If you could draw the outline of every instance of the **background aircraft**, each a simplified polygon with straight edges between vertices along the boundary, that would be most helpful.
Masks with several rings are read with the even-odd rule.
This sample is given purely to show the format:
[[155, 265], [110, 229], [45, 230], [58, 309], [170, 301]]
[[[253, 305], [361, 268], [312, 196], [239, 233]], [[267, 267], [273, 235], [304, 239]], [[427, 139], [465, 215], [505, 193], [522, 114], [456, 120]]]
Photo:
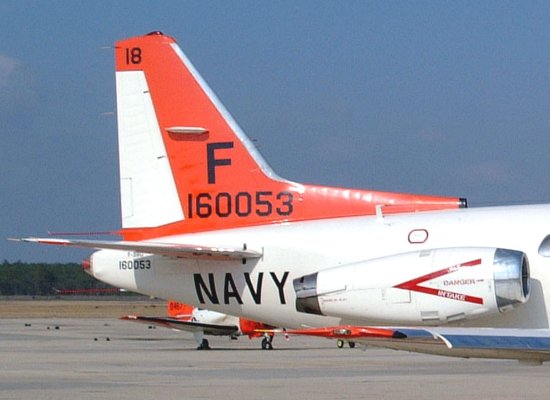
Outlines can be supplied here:
[[162, 298], [168, 298], [225, 313], [293, 328], [298, 332], [312, 334], [314, 329], [325, 329], [325, 335], [354, 334], [354, 341], [443, 355], [512, 358], [536, 362], [550, 359], [550, 300], [545, 289], [550, 287], [550, 205], [466, 209], [466, 200], [455, 197], [425, 196], [298, 184], [275, 175], [172, 38], [156, 31], [150, 34], [117, 42], [115, 47], [122, 218], [121, 241], [105, 241], [26, 238], [28, 242], [102, 249], [92, 255], [86, 272], [112, 285]]
[[208, 340], [203, 336], [207, 335], [220, 336], [229, 336], [236, 339], [237, 337], [247, 335], [250, 339], [254, 338], [263, 337], [261, 345], [263, 350], [269, 350], [273, 349], [272, 343], [274, 334], [266, 332], [273, 329], [273, 327], [258, 322], [232, 316], [217, 312], [202, 309], [188, 305], [172, 301], [167, 301], [167, 308], [168, 317], [153, 317], [133, 315], [128, 315], [121, 318], [125, 320], [151, 324], [181, 331], [192, 332], [198, 345], [197, 350], [210, 349]]

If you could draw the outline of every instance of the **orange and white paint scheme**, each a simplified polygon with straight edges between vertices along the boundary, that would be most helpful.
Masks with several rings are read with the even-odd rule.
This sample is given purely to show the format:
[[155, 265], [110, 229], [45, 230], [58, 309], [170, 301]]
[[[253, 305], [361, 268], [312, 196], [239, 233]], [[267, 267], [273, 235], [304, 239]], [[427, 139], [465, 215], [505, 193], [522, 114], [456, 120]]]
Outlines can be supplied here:
[[123, 241], [26, 238], [22, 241], [98, 249], [84, 265], [86, 271], [98, 279], [118, 287], [288, 329], [298, 333], [340, 338], [350, 331], [354, 342], [452, 356], [513, 358], [536, 363], [550, 359], [550, 205], [467, 208], [465, 200], [457, 197], [405, 194], [301, 184], [280, 178], [268, 165], [188, 59], [174, 39], [157, 31], [115, 43], [118, 132]]
[[175, 234], [287, 222], [373, 214], [377, 205], [382, 206], [384, 213], [427, 210], [462, 207], [466, 200], [455, 198], [415, 195], [304, 185], [282, 179], [275, 174], [210, 89], [172, 38], [161, 34], [154, 34], [118, 42], [115, 47], [123, 226], [122, 235], [127, 240], [140, 240]]
[[248, 336], [250, 339], [262, 337], [262, 349], [267, 350], [273, 350], [272, 342], [274, 337], [273, 327], [262, 323], [228, 315], [214, 311], [206, 310], [200, 308], [170, 300], [167, 303], [167, 317], [158, 317], [134, 315], [128, 315], [121, 318], [125, 320], [160, 326], [180, 331], [192, 332], [198, 345], [197, 350], [203, 350], [210, 349], [210, 345], [207, 339], [204, 338], [205, 335], [224, 336], [228, 336], [235, 340], [238, 336]]

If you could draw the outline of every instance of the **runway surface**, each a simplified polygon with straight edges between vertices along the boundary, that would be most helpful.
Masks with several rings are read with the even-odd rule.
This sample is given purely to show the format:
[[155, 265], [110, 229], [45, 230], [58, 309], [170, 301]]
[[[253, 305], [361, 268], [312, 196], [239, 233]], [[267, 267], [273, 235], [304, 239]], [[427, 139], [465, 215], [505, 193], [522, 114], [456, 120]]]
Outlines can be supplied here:
[[169, 399], [359, 399], [409, 399], [413, 398], [432, 399], [519, 399], [547, 399], [550, 392], [550, 363], [537, 367], [521, 365], [514, 361], [454, 359], [377, 349], [337, 349], [333, 341], [315, 338], [293, 337], [288, 342], [277, 336], [274, 351], [260, 351], [260, 341], [241, 338], [237, 341], [226, 338], [209, 338], [214, 350], [197, 352], [192, 335], [113, 319], [0, 319], [0, 399]]

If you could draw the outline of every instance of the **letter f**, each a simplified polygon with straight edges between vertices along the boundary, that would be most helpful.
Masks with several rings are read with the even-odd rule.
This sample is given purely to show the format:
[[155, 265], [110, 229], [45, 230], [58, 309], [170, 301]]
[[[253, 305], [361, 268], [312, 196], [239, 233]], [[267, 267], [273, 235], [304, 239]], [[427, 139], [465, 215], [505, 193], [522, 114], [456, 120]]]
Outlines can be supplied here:
[[233, 142], [218, 142], [214, 143], [207, 143], [207, 164], [208, 180], [208, 184], [216, 184], [216, 172], [215, 168], [218, 166], [227, 166], [231, 165], [231, 159], [227, 158], [215, 159], [215, 151], [219, 149], [229, 149], [233, 148]]

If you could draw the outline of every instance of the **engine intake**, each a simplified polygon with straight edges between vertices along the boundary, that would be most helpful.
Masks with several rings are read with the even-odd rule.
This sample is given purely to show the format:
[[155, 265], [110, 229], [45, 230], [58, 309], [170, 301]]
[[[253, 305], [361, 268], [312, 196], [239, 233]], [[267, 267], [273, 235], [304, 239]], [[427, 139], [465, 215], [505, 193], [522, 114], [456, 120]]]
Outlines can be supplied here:
[[407, 253], [331, 268], [297, 278], [293, 282], [296, 298], [296, 310], [305, 313], [396, 324], [437, 324], [475, 318], [506, 311], [528, 301], [530, 289], [529, 264], [525, 253], [513, 250], [489, 248], [444, 248]]
[[496, 249], [493, 263], [494, 269], [495, 292], [497, 304], [500, 311], [504, 311], [508, 308], [521, 304], [527, 301], [530, 293], [530, 288], [529, 267], [526, 255], [521, 252], [503, 249]]

